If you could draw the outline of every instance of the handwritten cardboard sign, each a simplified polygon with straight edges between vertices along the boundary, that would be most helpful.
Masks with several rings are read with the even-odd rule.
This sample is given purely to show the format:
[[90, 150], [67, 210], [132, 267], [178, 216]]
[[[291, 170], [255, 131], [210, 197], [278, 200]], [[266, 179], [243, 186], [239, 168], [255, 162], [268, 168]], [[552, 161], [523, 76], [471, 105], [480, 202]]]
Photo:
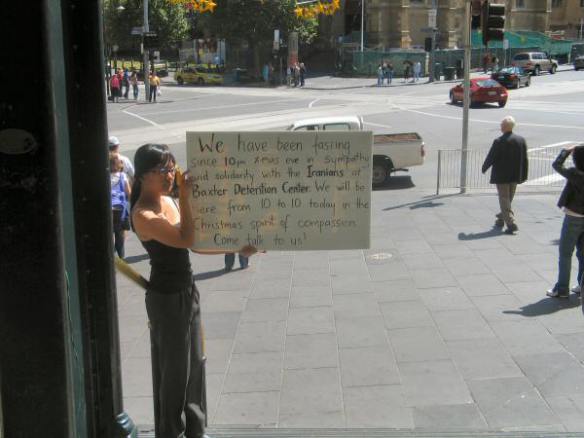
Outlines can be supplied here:
[[215, 249], [236, 250], [248, 244], [267, 250], [317, 250], [370, 248], [370, 213], [372, 132], [187, 132], [187, 157], [189, 169], [194, 179], [192, 194], [192, 206], [195, 219], [196, 239], [195, 249]]

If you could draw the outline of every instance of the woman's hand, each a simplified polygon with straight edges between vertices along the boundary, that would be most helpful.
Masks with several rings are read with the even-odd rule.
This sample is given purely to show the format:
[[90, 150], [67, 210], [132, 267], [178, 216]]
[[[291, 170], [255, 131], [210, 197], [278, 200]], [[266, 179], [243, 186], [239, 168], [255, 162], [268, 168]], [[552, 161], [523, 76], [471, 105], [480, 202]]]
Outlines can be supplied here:
[[178, 187], [179, 199], [186, 199], [190, 198], [191, 193], [193, 184], [193, 180], [190, 176], [189, 171], [184, 172], [179, 168], [177, 167], [175, 176], [177, 185]]
[[245, 257], [249, 257], [257, 253], [258, 252], [257, 248], [251, 245], [245, 245], [238, 251], [240, 255], [241, 255]]

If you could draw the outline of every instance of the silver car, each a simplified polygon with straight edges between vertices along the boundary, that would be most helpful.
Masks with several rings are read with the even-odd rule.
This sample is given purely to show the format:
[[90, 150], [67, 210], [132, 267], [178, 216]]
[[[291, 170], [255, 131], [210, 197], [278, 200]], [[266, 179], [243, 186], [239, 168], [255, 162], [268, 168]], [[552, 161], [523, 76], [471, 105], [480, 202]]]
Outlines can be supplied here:
[[573, 62], [574, 66], [575, 71], [576, 70], [578, 70], [584, 68], [584, 55], [580, 55], [576, 57], [575, 58]]
[[536, 76], [543, 71], [547, 71], [551, 74], [555, 74], [558, 64], [556, 60], [550, 58], [543, 52], [524, 52], [518, 53], [513, 57], [512, 65], [521, 67], [526, 71], [531, 73]]

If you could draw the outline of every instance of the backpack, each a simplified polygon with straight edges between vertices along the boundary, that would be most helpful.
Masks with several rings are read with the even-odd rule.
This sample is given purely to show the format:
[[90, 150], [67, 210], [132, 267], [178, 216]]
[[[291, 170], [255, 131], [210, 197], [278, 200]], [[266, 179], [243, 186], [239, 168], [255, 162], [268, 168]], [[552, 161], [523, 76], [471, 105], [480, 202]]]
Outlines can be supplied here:
[[124, 215], [127, 211], [127, 200], [125, 190], [125, 176], [123, 172], [120, 172], [120, 176], [119, 180], [117, 184], [111, 187], [111, 200], [112, 208], [118, 210], [124, 210]]

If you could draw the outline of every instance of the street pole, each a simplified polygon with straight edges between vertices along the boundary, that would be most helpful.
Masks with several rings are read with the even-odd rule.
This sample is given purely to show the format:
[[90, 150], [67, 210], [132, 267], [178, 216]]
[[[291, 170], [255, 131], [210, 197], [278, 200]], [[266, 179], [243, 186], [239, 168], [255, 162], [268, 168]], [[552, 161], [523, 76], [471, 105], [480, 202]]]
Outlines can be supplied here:
[[429, 54], [429, 78], [428, 82], [434, 82], [435, 72], [435, 53], [434, 53], [436, 46], [436, 40], [437, 28], [436, 24], [437, 10], [437, 0], [432, 0], [432, 9], [434, 12], [434, 19], [429, 21], [429, 25], [432, 29], [431, 39], [431, 46]]
[[365, 6], [365, 0], [361, 0], [361, 36], [360, 47], [360, 51], [363, 52], [364, 48], [364, 15], [365, 9], [364, 4]]
[[470, 81], [471, 47], [471, 0], [465, 0], [465, 7], [464, 34], [464, 78], [463, 117], [462, 136], [461, 155], [460, 178], [460, 193], [466, 193], [466, 184], [468, 152], [468, 131], [469, 117], [470, 95]]
[[144, 33], [149, 32], [148, 13], [148, 0], [144, 0], [143, 15], [144, 13], [143, 24], [143, 39], [142, 37], [143, 44], [143, 70], [145, 89], [145, 100], [149, 99], [150, 92], [149, 77], [150, 66], [149, 65], [149, 49], [144, 46]]

